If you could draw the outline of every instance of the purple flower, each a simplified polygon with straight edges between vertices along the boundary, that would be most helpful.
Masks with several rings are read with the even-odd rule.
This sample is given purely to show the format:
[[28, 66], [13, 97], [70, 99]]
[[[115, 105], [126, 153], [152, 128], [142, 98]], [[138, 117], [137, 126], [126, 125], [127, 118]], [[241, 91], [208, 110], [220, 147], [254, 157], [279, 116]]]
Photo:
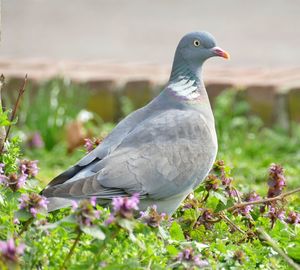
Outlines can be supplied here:
[[8, 176], [2, 175], [0, 175], [0, 183], [5, 186], [9, 187], [11, 190], [16, 191], [24, 186], [27, 178], [27, 174], [22, 174], [24, 173], [19, 174], [13, 173]]
[[39, 168], [38, 167], [37, 165], [38, 161], [36, 160], [32, 161], [26, 160], [21, 160], [20, 163], [19, 168], [20, 166], [20, 171], [24, 174], [28, 175], [28, 177], [35, 177], [38, 173]]
[[266, 207], [270, 208], [269, 209], [268, 213], [267, 214], [268, 218], [269, 217], [271, 221], [271, 227], [273, 227], [277, 219], [282, 220], [286, 219], [285, 218], [285, 211], [282, 209], [278, 209], [275, 207], [271, 205], [270, 205]]
[[29, 138], [27, 143], [29, 148], [43, 148], [44, 146], [44, 142], [39, 132], [36, 132], [32, 134]]
[[87, 152], [91, 152], [93, 150], [101, 143], [102, 139], [98, 139], [96, 138], [90, 139], [88, 138], [83, 140], [85, 141], [84, 147], [85, 147]]
[[[247, 217], [250, 217], [250, 212], [252, 211], [253, 207], [253, 205], [249, 205], [242, 207], [235, 210], [234, 213], [235, 214], [240, 214]], [[244, 201], [247, 202], [253, 202], [261, 199], [261, 197], [255, 192], [250, 192], [244, 196]]]
[[202, 209], [202, 213], [198, 218], [197, 223], [196, 221], [196, 226], [204, 225], [205, 229], [209, 230], [212, 229], [214, 222], [214, 216], [212, 210], [208, 209]]
[[72, 205], [72, 210], [75, 211], [78, 207], [79, 206], [77, 202], [73, 200], [71, 203]]
[[225, 189], [227, 193], [230, 197], [236, 197], [241, 196], [241, 193], [237, 190], [230, 187], [226, 187]]
[[269, 188], [268, 193], [268, 198], [275, 197], [281, 194], [283, 189], [286, 185], [286, 180], [284, 175], [284, 171], [282, 167], [282, 166], [272, 163], [269, 169], [269, 175], [268, 184]]
[[90, 202], [93, 207], [96, 207], [97, 198], [95, 197], [91, 197]]
[[195, 265], [201, 268], [208, 267], [209, 265], [208, 261], [206, 260], [201, 260], [199, 255], [195, 255], [197, 256], [194, 256], [194, 261]]
[[208, 175], [208, 176], [205, 181], [205, 187], [207, 191], [213, 190], [217, 190], [219, 186], [219, 180], [217, 176], [213, 174], [212, 174]]
[[222, 185], [226, 186], [230, 186], [231, 182], [232, 182], [232, 178], [228, 177], [224, 177], [220, 180], [222, 180]]
[[95, 199], [94, 197], [89, 200], [81, 200], [79, 204], [73, 200], [72, 204], [72, 208], [74, 212], [74, 214], [78, 224], [81, 226], [92, 226], [94, 221], [99, 218], [100, 214], [101, 213], [93, 208], [96, 206], [96, 197]]
[[131, 196], [133, 197], [116, 197], [112, 199], [112, 203], [114, 215], [116, 216], [120, 216], [123, 218], [132, 218], [133, 216], [134, 210], [138, 210], [139, 199], [139, 195], [140, 194], [136, 193]]
[[107, 220], [105, 220], [105, 224], [108, 225], [112, 224], [115, 220], [115, 218], [113, 214], [110, 214]]
[[186, 199], [185, 200], [183, 204], [182, 209], [184, 211], [188, 209], [196, 209], [200, 208], [201, 202], [201, 201], [195, 198], [193, 193], [190, 193]]
[[20, 256], [24, 253], [25, 245], [23, 244], [18, 245], [16, 244], [14, 239], [12, 238], [5, 241], [0, 241], [0, 258], [7, 262], [8, 263], [17, 263], [19, 259]]
[[202, 260], [200, 259], [200, 255], [196, 255], [194, 254], [194, 250], [191, 248], [187, 248], [185, 249], [177, 255], [176, 260], [180, 262], [181, 263], [187, 263], [191, 265], [189, 266], [197, 266], [201, 268], [201, 267], [205, 267], [209, 266], [209, 264], [206, 260]]
[[25, 210], [30, 213], [33, 217], [36, 217], [37, 213], [48, 210], [47, 209], [47, 206], [48, 202], [46, 198], [45, 197], [34, 193], [29, 193], [31, 194], [22, 194], [20, 200], [19, 198], [20, 204], [19, 208]]
[[28, 174], [23, 174], [23, 173], [18, 176], [16, 187], [18, 188], [16, 189], [18, 189], [24, 186], [28, 176], [26, 175]]
[[285, 220], [287, 223], [292, 224], [300, 224], [300, 214], [293, 211], [289, 212], [289, 213], [286, 219]]
[[154, 205], [148, 209], [148, 210], [144, 212], [142, 211], [140, 212], [141, 216], [141, 220], [145, 222], [148, 226], [153, 227], [158, 227], [161, 223], [162, 221], [167, 220], [168, 220], [168, 216], [164, 213], [161, 213], [161, 214], [157, 212], [157, 206], [155, 205]]

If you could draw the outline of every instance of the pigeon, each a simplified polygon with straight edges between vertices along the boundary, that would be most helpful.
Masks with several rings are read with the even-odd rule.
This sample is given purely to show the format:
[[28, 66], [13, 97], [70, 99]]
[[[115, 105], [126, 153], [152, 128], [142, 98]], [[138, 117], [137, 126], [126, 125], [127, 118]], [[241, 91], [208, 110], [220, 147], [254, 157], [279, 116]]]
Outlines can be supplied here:
[[144, 210], [151, 206], [156, 205], [157, 211], [172, 215], [186, 197], [190, 193], [201, 183], [208, 174], [212, 167], [216, 157], [218, 146], [214, 118], [207, 93], [202, 78], [202, 67], [204, 62], [211, 57], [217, 56], [229, 59], [229, 54], [217, 46], [214, 37], [207, 32], [189, 32], [180, 41], [176, 49], [170, 77], [168, 83], [161, 93], [145, 106], [133, 112], [116, 125], [112, 132], [94, 149], [73, 166], [53, 179], [41, 193], [49, 200], [48, 209], [50, 211], [70, 206], [73, 200], [77, 201], [94, 197], [99, 205], [108, 206], [114, 197], [128, 197], [138, 192], [140, 200], [139, 209]]

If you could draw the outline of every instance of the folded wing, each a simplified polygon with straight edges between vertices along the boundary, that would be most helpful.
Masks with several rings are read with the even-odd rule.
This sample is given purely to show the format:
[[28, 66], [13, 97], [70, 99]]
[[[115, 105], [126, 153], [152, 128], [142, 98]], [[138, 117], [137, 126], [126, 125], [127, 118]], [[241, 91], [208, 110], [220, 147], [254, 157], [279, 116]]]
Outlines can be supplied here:
[[81, 173], [81, 177], [68, 180], [62, 183], [50, 186], [43, 192], [49, 197], [75, 198], [79, 199], [94, 196], [104, 199], [110, 199], [116, 196], [126, 196], [135, 192], [140, 193], [142, 198], [146, 197], [156, 199], [162, 199], [179, 193], [191, 187], [198, 179], [202, 180], [207, 174], [215, 158], [216, 147], [213, 141], [211, 132], [203, 118], [197, 111], [189, 110], [170, 109], [161, 112], [146, 119], [128, 133], [119, 144], [109, 153], [101, 159], [96, 160], [88, 166], [83, 163], [85, 173]]

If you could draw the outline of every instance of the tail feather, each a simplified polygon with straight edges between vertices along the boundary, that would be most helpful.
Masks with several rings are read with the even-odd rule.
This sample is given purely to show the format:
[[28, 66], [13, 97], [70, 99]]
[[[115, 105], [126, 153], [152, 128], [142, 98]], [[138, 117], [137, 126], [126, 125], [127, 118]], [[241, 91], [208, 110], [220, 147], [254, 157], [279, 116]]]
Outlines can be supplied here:
[[51, 212], [58, 209], [70, 207], [72, 204], [72, 200], [70, 199], [55, 197], [49, 197], [51, 198], [47, 198], [48, 202], [48, 212]]

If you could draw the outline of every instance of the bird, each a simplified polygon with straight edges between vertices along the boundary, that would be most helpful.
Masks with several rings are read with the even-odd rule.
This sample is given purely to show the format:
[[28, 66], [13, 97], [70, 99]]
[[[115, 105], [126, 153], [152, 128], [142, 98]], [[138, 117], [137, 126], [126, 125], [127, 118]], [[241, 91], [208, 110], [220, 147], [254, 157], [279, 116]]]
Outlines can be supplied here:
[[189, 32], [181, 38], [176, 49], [170, 76], [166, 85], [159, 95], [143, 107], [133, 112], [119, 122], [109, 135], [96, 148], [81, 159], [73, 166], [53, 179], [41, 193], [49, 200], [48, 211], [51, 211], [70, 206], [72, 202], [95, 197], [99, 205], [108, 206], [115, 197], [129, 197], [134, 194], [138, 193], [140, 200], [139, 209], [144, 210], [156, 204], [157, 211], [171, 215], [175, 212], [182, 202], [205, 178], [209, 173], [216, 159], [218, 145], [214, 117], [202, 77], [203, 63], [208, 59], [216, 56], [229, 59], [229, 54], [224, 50], [216, 46], [216, 40], [211, 34], [205, 31]]

